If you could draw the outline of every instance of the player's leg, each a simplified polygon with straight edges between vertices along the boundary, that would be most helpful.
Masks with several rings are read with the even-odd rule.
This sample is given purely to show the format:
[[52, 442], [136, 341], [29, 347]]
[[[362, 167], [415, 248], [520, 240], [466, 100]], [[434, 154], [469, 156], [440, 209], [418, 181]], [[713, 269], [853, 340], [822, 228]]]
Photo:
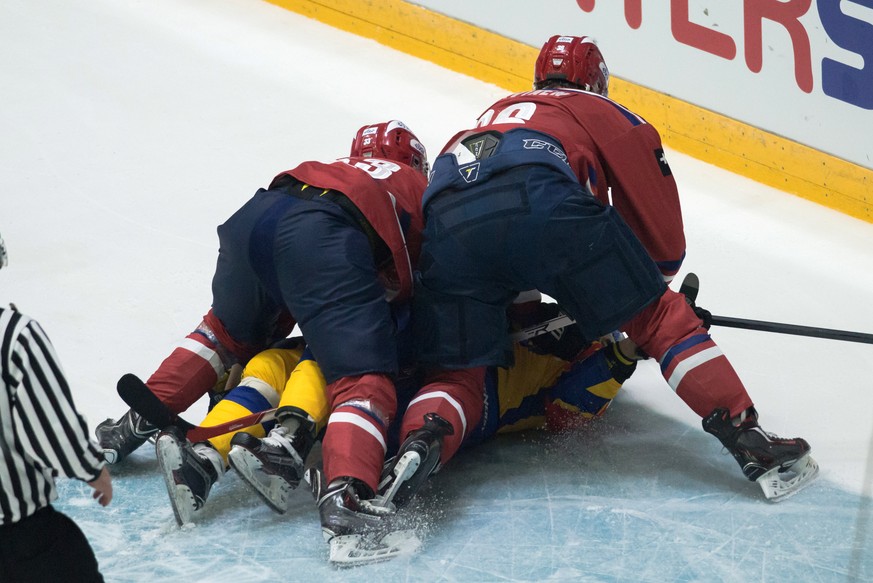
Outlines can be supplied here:
[[[296, 488], [303, 477], [305, 462], [314, 444], [318, 433], [326, 423], [328, 411], [325, 380], [308, 348], [303, 350], [300, 359], [288, 370], [277, 412], [275, 425], [266, 437], [252, 432], [236, 433], [230, 441], [229, 462], [243, 480], [247, 482], [273, 510], [283, 513], [287, 510], [288, 500], [291, 491]], [[256, 358], [247, 365], [246, 374], [250, 374], [251, 365], [255, 363]], [[254, 375], [264, 376], [255, 370]]]

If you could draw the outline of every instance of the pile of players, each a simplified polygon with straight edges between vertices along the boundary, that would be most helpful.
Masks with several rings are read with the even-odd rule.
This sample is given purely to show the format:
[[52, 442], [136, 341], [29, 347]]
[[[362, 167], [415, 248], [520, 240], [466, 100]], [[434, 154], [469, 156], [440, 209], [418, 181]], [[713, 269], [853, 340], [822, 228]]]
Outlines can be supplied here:
[[[641, 358], [656, 358], [667, 383], [738, 462], [747, 479], [758, 482], [769, 499], [782, 500], [807, 484], [818, 472], [805, 439], [783, 439], [762, 431], [746, 388], [707, 331], [706, 313], [667, 286], [685, 259], [685, 240], [678, 192], [657, 131], [637, 115], [608, 98], [609, 73], [599, 48], [588, 37], [554, 36], [544, 44], [534, 68], [534, 90], [508, 96], [491, 105], [472, 128], [457, 133], [437, 156], [430, 175], [426, 151], [412, 131], [398, 120], [368, 125], [357, 131], [349, 156], [330, 163], [306, 162], [280, 174], [219, 227], [220, 250], [213, 282], [213, 304], [201, 323], [166, 358], [145, 384], [175, 414], [211, 392], [220, 397], [202, 424], [211, 427], [259, 411], [275, 409], [275, 420], [192, 444], [177, 427], [155, 427], [133, 410], [95, 430], [107, 460], [117, 464], [150, 438], [155, 438], [157, 456], [179, 524], [192, 521], [229, 465], [277, 512], [286, 512], [290, 494], [305, 478], [315, 497], [331, 562], [350, 563], [384, 559], [414, 545], [415, 536], [399, 529], [398, 514], [429, 478], [461, 449], [500, 432], [544, 425], [550, 429], [572, 427], [602, 414]], [[511, 333], [555, 316], [559, 306], [576, 321], [569, 327], [515, 343]], [[318, 441], [321, 445], [321, 463], [306, 462]], [[304, 337], [288, 339], [296, 324]], [[543, 304], [540, 293], [558, 302]]]

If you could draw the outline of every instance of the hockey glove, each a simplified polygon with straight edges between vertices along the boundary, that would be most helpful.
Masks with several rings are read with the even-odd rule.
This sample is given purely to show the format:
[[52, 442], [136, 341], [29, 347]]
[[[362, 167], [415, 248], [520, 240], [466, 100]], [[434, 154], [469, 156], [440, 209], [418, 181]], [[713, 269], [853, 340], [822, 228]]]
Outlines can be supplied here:
[[604, 347], [604, 357], [614, 380], [621, 384], [628, 380], [636, 369], [637, 364], [637, 360], [628, 357], [623, 354], [618, 343], [612, 343]]
[[696, 296], [696, 289], [694, 289], [691, 298], [687, 293], [685, 299], [687, 304], [691, 307], [695, 314], [702, 322], [702, 327], [709, 330], [712, 324], [712, 316], [711, 312], [697, 305], [692, 297]]
[[[578, 325], [574, 324], [531, 338], [520, 343], [536, 354], [551, 355], [571, 363], [590, 343], [582, 335]], [[529, 326], [555, 318], [562, 311], [556, 303], [539, 303], [534, 310], [525, 315], [524, 322], [517, 320], [521, 327]]]
[[709, 330], [712, 324], [712, 316], [711, 312], [703, 308], [698, 306], [693, 302], [690, 304], [696, 316], [702, 320], [702, 325], [705, 329]]

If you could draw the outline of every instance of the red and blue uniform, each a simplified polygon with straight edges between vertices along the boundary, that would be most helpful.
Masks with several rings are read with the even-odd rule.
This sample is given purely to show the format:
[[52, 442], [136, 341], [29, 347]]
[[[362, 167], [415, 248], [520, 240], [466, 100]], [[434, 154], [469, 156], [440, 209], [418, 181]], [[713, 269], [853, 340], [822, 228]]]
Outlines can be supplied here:
[[683, 297], [664, 286], [680, 269], [686, 250], [677, 188], [656, 130], [629, 110], [601, 95], [574, 89], [547, 89], [514, 94], [495, 103], [479, 119], [477, 127], [457, 133], [436, 160], [424, 201], [426, 225], [414, 310], [421, 360], [451, 367], [505, 365], [510, 359], [505, 310], [517, 292], [536, 288], [552, 297], [578, 321], [586, 338], [592, 339], [621, 328], [646, 353], [657, 359], [670, 386], [701, 417], [722, 406], [735, 416], [753, 404], [742, 382]]
[[[243, 363], [292, 331], [299, 324], [326, 380], [330, 415], [324, 440], [325, 475], [329, 480], [341, 476], [357, 477], [375, 489], [384, 459], [387, 429], [396, 414], [396, 395], [393, 378], [399, 371], [396, 314], [401, 314], [413, 291], [413, 274], [419, 254], [422, 226], [421, 197], [427, 183], [423, 174], [404, 164], [376, 158], [348, 157], [330, 163], [306, 162], [277, 176], [268, 188], [260, 190], [218, 229], [220, 248], [212, 285], [213, 303], [203, 322], [161, 365], [146, 383], [173, 411], [181, 412], [210, 390], [235, 361]], [[481, 412], [481, 386], [476, 380], [480, 373], [465, 371], [444, 372], [443, 393], [460, 404], [473, 425]]]
[[613, 206], [641, 242], [668, 282], [678, 271], [685, 256], [685, 239], [678, 190], [665, 156], [660, 137], [656, 129], [639, 116], [614, 101], [595, 93], [572, 89], [544, 89], [515, 94], [498, 101], [479, 117], [477, 127], [481, 130], [493, 130], [504, 132], [515, 126], [540, 131], [558, 140], [567, 156], [566, 164], [572, 173], [601, 203]]

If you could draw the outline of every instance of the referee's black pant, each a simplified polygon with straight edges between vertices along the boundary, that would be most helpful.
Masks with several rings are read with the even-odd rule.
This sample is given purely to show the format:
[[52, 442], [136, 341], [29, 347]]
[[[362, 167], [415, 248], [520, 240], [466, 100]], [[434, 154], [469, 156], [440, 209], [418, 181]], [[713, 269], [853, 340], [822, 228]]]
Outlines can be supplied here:
[[94, 552], [80, 528], [68, 517], [49, 506], [14, 524], [0, 526], [0, 580], [4, 583], [45, 583], [51, 581], [58, 581], [82, 583], [103, 582]]

